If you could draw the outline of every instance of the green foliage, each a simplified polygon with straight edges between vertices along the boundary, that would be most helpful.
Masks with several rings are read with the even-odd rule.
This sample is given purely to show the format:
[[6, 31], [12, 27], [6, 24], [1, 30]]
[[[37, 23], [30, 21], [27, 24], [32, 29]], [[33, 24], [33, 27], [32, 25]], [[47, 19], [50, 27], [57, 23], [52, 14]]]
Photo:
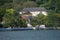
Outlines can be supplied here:
[[60, 15], [59, 17], [60, 14], [54, 13], [48, 13], [48, 16], [44, 16], [43, 14], [38, 15], [38, 17], [35, 17], [31, 22], [32, 25], [34, 26], [43, 24], [47, 26], [45, 27], [60, 27]]
[[52, 10], [52, 11], [60, 13], [60, 7], [59, 3], [60, 5], [60, 0], [21, 0], [23, 1], [19, 0], [14, 0], [13, 2], [15, 6], [14, 7], [16, 6], [16, 8], [19, 9], [17, 6], [20, 5], [21, 8], [26, 7], [38, 7], [36, 6], [40, 7], [44, 7], [48, 10]]
[[6, 9], [6, 13], [3, 18], [3, 26], [6, 27], [23, 27], [21, 26], [26, 27], [26, 23], [25, 25], [26, 21], [22, 19], [21, 20], [21, 15], [17, 13], [16, 12], [14, 9]]
[[45, 24], [46, 16], [42, 14], [40, 14], [32, 20], [31, 23], [33, 26], [44, 24]]
[[44, 24], [48, 26], [56, 26], [54, 27], [60, 26], [60, 0], [0, 0], [0, 21], [1, 23], [3, 19], [4, 24], [2, 25], [6, 27], [12, 26], [11, 27], [15, 26], [14, 27], [18, 26], [22, 27], [25, 26], [26, 28], [26, 20], [24, 20], [20, 17], [22, 16], [20, 15], [16, 12], [21, 11], [22, 8], [27, 7], [38, 7], [36, 6], [41, 7], [45, 7], [48, 11], [49, 12], [51, 13], [48, 13], [48, 16], [45, 16], [41, 14], [37, 16], [39, 17], [35, 17], [35, 18], [31, 20], [31, 24], [34, 26], [40, 24], [38, 25], [43, 24]]
[[48, 16], [47, 22], [48, 21], [47, 25], [50, 26], [59, 27], [60, 25], [60, 20], [59, 22], [60, 19], [58, 15], [57, 17], [57, 13], [56, 13], [52, 12], [54, 13], [49, 13]]
[[27, 1], [29, 2], [24, 2], [23, 5], [23, 7], [37, 7], [37, 4], [36, 3], [32, 1]]

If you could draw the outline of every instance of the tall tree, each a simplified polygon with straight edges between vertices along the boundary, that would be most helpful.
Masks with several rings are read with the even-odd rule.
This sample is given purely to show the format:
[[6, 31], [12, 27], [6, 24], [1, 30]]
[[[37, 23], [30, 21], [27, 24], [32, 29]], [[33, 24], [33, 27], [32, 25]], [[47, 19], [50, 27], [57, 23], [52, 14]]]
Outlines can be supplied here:
[[37, 7], [37, 4], [36, 3], [32, 1], [27, 1], [29, 2], [24, 2], [23, 5], [23, 7]]

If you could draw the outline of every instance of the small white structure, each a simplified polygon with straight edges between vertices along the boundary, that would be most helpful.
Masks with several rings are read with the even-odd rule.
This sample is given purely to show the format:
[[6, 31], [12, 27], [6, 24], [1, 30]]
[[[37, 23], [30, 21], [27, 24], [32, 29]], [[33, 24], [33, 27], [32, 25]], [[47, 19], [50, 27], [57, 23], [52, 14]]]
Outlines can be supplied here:
[[42, 11], [42, 14], [46, 16], [47, 16], [47, 12], [46, 11]]
[[31, 28], [35, 30], [37, 28], [35, 27], [34, 27], [30, 24], [29, 23], [27, 24], [28, 28]]
[[22, 12], [19, 12], [19, 14], [22, 14]]
[[40, 25], [39, 28], [41, 28], [45, 29], [46, 28], [45, 25]]
[[33, 27], [32, 25], [28, 23], [27, 26], [28, 27], [30, 28]]

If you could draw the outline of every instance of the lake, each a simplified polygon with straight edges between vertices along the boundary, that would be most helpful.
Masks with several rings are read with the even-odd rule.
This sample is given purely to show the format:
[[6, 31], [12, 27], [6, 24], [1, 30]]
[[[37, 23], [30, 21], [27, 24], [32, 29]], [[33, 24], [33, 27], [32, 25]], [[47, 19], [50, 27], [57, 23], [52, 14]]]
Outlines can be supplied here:
[[26, 31], [22, 30], [24, 31], [1, 31], [0, 34], [0, 40], [60, 40], [60, 30], [24, 30]]

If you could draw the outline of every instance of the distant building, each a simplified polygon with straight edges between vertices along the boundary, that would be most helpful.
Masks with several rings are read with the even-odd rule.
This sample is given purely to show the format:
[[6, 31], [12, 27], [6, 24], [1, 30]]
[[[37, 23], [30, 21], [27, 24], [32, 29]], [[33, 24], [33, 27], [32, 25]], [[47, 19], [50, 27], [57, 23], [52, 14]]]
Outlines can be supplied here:
[[30, 22], [30, 19], [36, 16], [37, 16], [42, 13], [43, 15], [47, 16], [47, 12], [45, 8], [43, 7], [35, 7], [31, 8], [24, 8], [18, 13], [21, 14], [23, 19], [28, 19]]
[[35, 7], [31, 8], [24, 8], [20, 11], [22, 12], [18, 12], [21, 14], [30, 15], [27, 13], [33, 14], [30, 16], [36, 16], [41, 13], [45, 15], [47, 15], [46, 9], [43, 7]]

